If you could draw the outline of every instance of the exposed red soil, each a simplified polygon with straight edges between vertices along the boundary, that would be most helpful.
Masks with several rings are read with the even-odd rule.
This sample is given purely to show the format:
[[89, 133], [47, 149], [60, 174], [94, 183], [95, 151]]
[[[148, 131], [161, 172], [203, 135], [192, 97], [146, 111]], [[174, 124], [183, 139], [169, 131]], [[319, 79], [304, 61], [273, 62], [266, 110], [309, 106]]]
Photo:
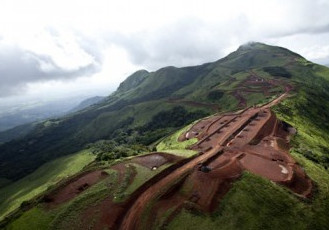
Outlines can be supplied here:
[[289, 85], [288, 83], [281, 79], [266, 79], [259, 76], [253, 71], [249, 71], [249, 76], [244, 80], [240, 82], [232, 93], [233, 96], [237, 99], [239, 103], [238, 106], [243, 107], [247, 106], [246, 105], [246, 101], [245, 96], [249, 94], [250, 93], [261, 93], [265, 95], [266, 96], [272, 96], [276, 94], [275, 92], [270, 92], [270, 90], [274, 87], [281, 86], [285, 86], [285, 91], [288, 92], [292, 90], [293, 86]]
[[80, 220], [81, 222], [77, 229], [92, 229], [96, 230], [111, 229], [115, 229], [115, 222], [118, 217], [124, 212], [125, 206], [119, 203], [115, 203], [112, 201], [112, 197], [109, 197], [104, 200], [96, 205], [90, 206], [85, 210], [84, 211]]
[[[284, 94], [261, 107], [251, 107], [234, 114], [226, 114], [213, 116], [201, 120], [192, 126], [190, 130], [180, 136], [178, 140], [183, 141], [194, 137], [198, 138], [198, 142], [190, 147], [201, 152], [198, 156], [188, 159], [184, 159], [164, 153], [153, 153], [133, 158], [130, 162], [137, 163], [150, 169], [160, 166], [169, 162], [173, 164], [146, 182], [131, 195], [124, 203], [114, 204], [110, 197], [94, 207], [88, 207], [84, 213], [83, 224], [93, 220], [91, 216], [98, 216], [93, 229], [139, 229], [152, 228], [157, 220], [161, 220], [163, 225], [167, 223], [183, 208], [192, 208], [211, 213], [218, 205], [223, 196], [229, 191], [233, 182], [241, 176], [242, 172], [246, 170], [289, 188], [296, 195], [307, 198], [311, 197], [313, 184], [302, 169], [289, 154], [289, 136], [292, 129], [286, 124], [279, 121], [269, 108], [284, 99], [288, 95]], [[122, 163], [112, 167], [123, 175], [126, 166]], [[252, 76], [252, 80], [256, 80], [256, 76]]]
[[233, 96], [239, 101], [238, 106], [239, 107], [246, 107], [247, 103], [246, 104], [246, 99], [242, 96], [242, 92], [241, 90], [237, 90], [233, 92]]
[[45, 202], [48, 203], [49, 207], [55, 206], [63, 203], [68, 201], [72, 199], [91, 186], [108, 176], [108, 175], [105, 171], [99, 170], [95, 170], [97, 171], [88, 172], [78, 176], [74, 178], [61, 187], [57, 189], [56, 190], [45, 197]]
[[[71, 200], [87, 189], [100, 181], [108, 176], [108, 173], [102, 170], [94, 170], [96, 171], [91, 171], [80, 174], [73, 178], [67, 181], [62, 185], [53, 191], [49, 194], [45, 196], [43, 200], [47, 203], [47, 206], [51, 208]], [[166, 153], [156, 153], [158, 152], [136, 157], [127, 162], [116, 164], [110, 168], [118, 172], [118, 183], [122, 182], [126, 172], [127, 168], [127, 163], [136, 163], [148, 168], [151, 169], [154, 167], [159, 167], [165, 164], [170, 163], [174, 163], [184, 159], [181, 157]], [[132, 183], [134, 179], [135, 173], [131, 177], [129, 182]]]
[[[207, 133], [206, 135], [201, 133], [200, 136], [207, 136], [191, 147], [200, 151], [207, 151], [208, 148], [217, 145], [225, 146], [224, 153], [220, 157], [219, 164], [226, 165], [232, 161], [228, 160], [226, 152], [235, 153], [234, 156], [239, 155], [239, 163], [241, 170], [248, 170], [256, 174], [260, 175], [273, 181], [285, 185], [299, 195], [310, 198], [312, 189], [312, 183], [311, 181], [288, 153], [289, 147], [289, 130], [286, 125], [276, 119], [275, 115], [268, 108], [282, 100], [286, 95], [282, 95], [273, 101], [260, 108], [251, 108], [241, 114], [233, 119], [227, 121], [226, 125], [217, 124], [218, 130]], [[212, 121], [209, 121], [209, 124], [216, 124]], [[209, 167], [215, 170], [211, 163]], [[193, 131], [193, 127], [188, 131], [189, 132]], [[206, 128], [205, 132], [211, 130]]]
[[[311, 197], [313, 184], [306, 174], [288, 153], [289, 147], [288, 141], [289, 133], [284, 124], [277, 120], [269, 108], [282, 100], [286, 96], [285, 94], [261, 107], [252, 107], [237, 114], [230, 114], [210, 117], [209, 119], [199, 121], [193, 127], [180, 137], [180, 141], [196, 136], [199, 140], [192, 148], [204, 153], [198, 157], [175, 170], [170, 174], [154, 184], [142, 193], [126, 213], [120, 226], [121, 229], [141, 229], [141, 217], [143, 213], [143, 209], [147, 203], [157, 201], [152, 208], [153, 217], [160, 218], [168, 209], [178, 210], [188, 202], [192, 202], [200, 210], [210, 212], [214, 210], [220, 200], [230, 188], [233, 181], [240, 177], [243, 171], [246, 170], [285, 186], [297, 195], [303, 197]], [[181, 192], [180, 189], [171, 187], [170, 183], [186, 173], [189, 175], [184, 183], [191, 186], [190, 191]], [[209, 172], [203, 171], [204, 166]], [[172, 214], [168, 218], [172, 218]]]
[[200, 133], [206, 128], [208, 129], [212, 124], [213, 122], [217, 122], [220, 118], [221, 120], [221, 116], [211, 116], [211, 117], [204, 119], [202, 119], [193, 126], [193, 130], [191, 130], [188, 132], [182, 134], [178, 139], [179, 141], [183, 141], [191, 139], [196, 137], [199, 139], [201, 138]]
[[178, 162], [180, 160], [184, 158], [170, 154], [166, 153], [155, 152], [157, 153], [153, 153], [141, 156], [136, 157], [131, 160], [131, 162], [134, 162], [139, 164], [150, 169], [152, 169], [155, 167], [157, 168], [165, 164], [170, 163]]
[[183, 176], [190, 173], [194, 169], [195, 165], [199, 164], [207, 160], [212, 157], [216, 156], [221, 151], [221, 147], [218, 147], [211, 150], [206, 154], [201, 155], [189, 161], [182, 166], [174, 170], [168, 175], [160, 180], [159, 180], [153, 184], [147, 189], [142, 193], [140, 195], [135, 201], [129, 209], [121, 222], [120, 229], [136, 229], [140, 226], [141, 216], [144, 210], [145, 206], [148, 202], [160, 197], [168, 191], [173, 183], [178, 180]]
[[[183, 179], [179, 183], [173, 186], [164, 194], [160, 197], [159, 197], [157, 201], [153, 207], [151, 207], [150, 213], [155, 214], [153, 215], [149, 215], [147, 216], [147, 220], [145, 221], [144, 226], [148, 226], [148, 229], [153, 229], [155, 226], [161, 224], [158, 222], [163, 222], [162, 225], [167, 223], [169, 219], [183, 207], [185, 202], [187, 198], [185, 195], [180, 192], [179, 192], [183, 185], [185, 180]], [[158, 223], [154, 223], [156, 219]]]
[[124, 163], [121, 163], [117, 164], [111, 167], [111, 169], [113, 169], [117, 171], [118, 173], [118, 182], [121, 182], [123, 179], [125, 175], [127, 168], [126, 164]]
[[[159, 167], [165, 164], [171, 163], [172, 165], [147, 182], [135, 191], [129, 198], [129, 199], [121, 203], [114, 203], [112, 195], [102, 201], [91, 205], [86, 208], [81, 215], [80, 220], [81, 223], [76, 226], [76, 229], [117, 229], [118, 221], [139, 195], [157, 180], [160, 180], [174, 169], [185, 163], [187, 159], [167, 153], [158, 152], [157, 152], [135, 157], [127, 161], [111, 166], [110, 168], [118, 172], [118, 179], [116, 184], [121, 184], [126, 174], [127, 168], [130, 167], [130, 163], [134, 163], [139, 164], [151, 170], [154, 166]], [[87, 172], [80, 174], [66, 182], [46, 196], [44, 200], [49, 208], [53, 208], [71, 200], [82, 192], [103, 179], [109, 174], [102, 170], [94, 170], [96, 171]], [[132, 183], [136, 174], [136, 172], [130, 175], [128, 185]]]

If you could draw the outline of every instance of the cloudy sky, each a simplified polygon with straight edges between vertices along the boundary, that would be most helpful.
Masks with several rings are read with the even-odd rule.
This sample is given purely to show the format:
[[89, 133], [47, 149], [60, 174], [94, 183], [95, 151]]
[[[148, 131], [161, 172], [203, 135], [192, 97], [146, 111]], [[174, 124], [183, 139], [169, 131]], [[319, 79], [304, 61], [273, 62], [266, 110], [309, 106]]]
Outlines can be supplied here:
[[236, 49], [239, 45], [251, 41], [258, 41], [286, 47], [313, 61], [324, 64], [329, 63], [329, 0], [323, 0], [198, 0], [47, 0], [2, 0], [0, 4], [0, 102], [18, 99], [27, 100], [34, 98], [63, 97], [74, 94], [107, 95], [117, 87], [119, 83], [135, 70], [144, 69], [152, 71], [167, 65], [182, 66], [199, 64], [219, 59]]

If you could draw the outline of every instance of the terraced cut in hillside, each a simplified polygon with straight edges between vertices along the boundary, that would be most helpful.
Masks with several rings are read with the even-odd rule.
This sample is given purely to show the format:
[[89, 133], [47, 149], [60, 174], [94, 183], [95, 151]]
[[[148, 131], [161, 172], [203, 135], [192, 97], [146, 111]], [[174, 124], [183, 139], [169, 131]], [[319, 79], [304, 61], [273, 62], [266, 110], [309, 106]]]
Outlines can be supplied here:
[[269, 108], [287, 95], [283, 95], [271, 102], [261, 107], [250, 107], [238, 113], [214, 116], [200, 121], [180, 137], [180, 142], [195, 137], [200, 140], [190, 148], [200, 151], [199, 156], [191, 160], [162, 178], [142, 192], [132, 204], [119, 222], [120, 229], [143, 229], [143, 227], [159, 225], [153, 221], [169, 222], [181, 208], [192, 204], [193, 208], [208, 212], [213, 211], [221, 199], [230, 188], [232, 182], [241, 176], [244, 169], [285, 186], [292, 190], [296, 195], [307, 198], [311, 197], [313, 186], [312, 182], [300, 167], [288, 153], [289, 147], [289, 134], [295, 130], [286, 124], [278, 121]]
[[[295, 132], [294, 128], [276, 119], [275, 115], [271, 112], [270, 107], [276, 104], [286, 97], [286, 93], [261, 107], [250, 107], [238, 112], [211, 116], [203, 119], [194, 124], [190, 129], [179, 136], [178, 141], [183, 142], [196, 137], [198, 141], [189, 148], [200, 153], [189, 158], [185, 158], [162, 152], [156, 152], [131, 158], [120, 163], [107, 167], [98, 168], [92, 171], [83, 172], [64, 183], [43, 197], [42, 202], [47, 211], [58, 210], [73, 203], [91, 189], [104, 181], [107, 191], [96, 202], [85, 205], [75, 218], [74, 223], [64, 212], [61, 219], [52, 220], [53, 227], [60, 229], [120, 229], [128, 230], [135, 229], [153, 229], [160, 226], [166, 226], [182, 209], [193, 210], [209, 213], [214, 211], [226, 193], [230, 190], [233, 182], [239, 178], [245, 170], [261, 176], [286, 187], [298, 196], [309, 199], [312, 195], [313, 184], [303, 170], [288, 153], [289, 149], [289, 135]], [[108, 180], [114, 171], [116, 176], [115, 180]]]
[[[116, 189], [118, 185], [123, 186], [126, 191], [134, 183], [136, 183], [138, 173], [136, 169], [133, 165], [141, 167], [154, 172], [153, 176], [165, 169], [166, 166], [174, 165], [182, 161], [184, 158], [171, 154], [159, 152], [155, 152], [144, 155], [135, 157], [107, 168], [93, 170], [82, 173], [65, 182], [49, 193], [44, 196], [42, 200], [47, 210], [53, 210], [68, 203], [88, 189], [110, 176], [107, 170], [112, 170], [117, 172], [117, 176], [116, 185], [107, 185]], [[92, 229], [102, 229], [106, 228], [115, 229], [116, 222], [124, 212], [126, 208], [130, 205], [135, 196], [140, 193], [139, 190], [144, 189], [145, 185], [143, 185], [127, 199], [127, 197], [119, 198], [115, 196], [116, 192], [112, 191], [115, 194], [109, 194], [103, 200], [85, 208], [82, 213], [80, 223], [76, 226], [70, 226], [71, 228], [82, 229], [88, 229], [91, 222], [95, 222]], [[143, 184], [147, 178], [142, 178], [141, 184]], [[117, 192], [120, 196], [124, 191]], [[58, 226], [61, 228], [65, 228], [67, 226]], [[134, 187], [139, 188], [138, 184]], [[151, 177], [153, 175], [149, 173]]]
[[[247, 75], [245, 79], [239, 82], [231, 93], [237, 100], [241, 108], [247, 107], [247, 100], [249, 96], [254, 95], [261, 95], [266, 97], [270, 97], [274, 96], [279, 92], [284, 91], [282, 90], [289, 91], [293, 89], [292, 85], [286, 84], [284, 79], [267, 79], [261, 76], [254, 71], [250, 70]], [[231, 83], [232, 84], [236, 84], [236, 79], [232, 78], [222, 85], [225, 87], [229, 87]]]
[[[25, 171], [41, 164], [38, 160], [44, 151], [49, 161], [54, 153], [67, 154], [85, 146], [94, 161], [89, 161], [72, 174], [65, 174], [54, 182], [50, 182], [41, 187], [40, 183], [26, 189], [29, 177], [17, 186], [4, 191], [18, 191], [9, 195], [8, 204], [14, 203], [16, 194], [27, 191], [28, 195], [24, 202], [7, 211], [17, 210], [0, 221], [0, 228], [9, 229], [121, 229], [125, 230], [162, 229], [326, 229], [328, 225], [329, 179], [328, 175], [329, 159], [327, 155], [328, 150], [327, 99], [329, 70], [307, 61], [302, 57], [283, 48], [255, 44], [250, 47], [242, 47], [227, 57], [215, 62], [193, 67], [167, 67], [155, 72], [140, 71], [134, 74], [112, 95], [100, 104], [62, 119], [52, 120], [50, 125], [41, 124], [38, 129], [24, 139], [1, 145], [2, 158], [9, 164], [3, 164], [1, 178], [16, 180], [25, 175]], [[38, 193], [33, 195], [34, 187], [38, 188]], [[156, 151], [144, 154], [150, 148]], [[70, 163], [60, 166], [71, 167]]]

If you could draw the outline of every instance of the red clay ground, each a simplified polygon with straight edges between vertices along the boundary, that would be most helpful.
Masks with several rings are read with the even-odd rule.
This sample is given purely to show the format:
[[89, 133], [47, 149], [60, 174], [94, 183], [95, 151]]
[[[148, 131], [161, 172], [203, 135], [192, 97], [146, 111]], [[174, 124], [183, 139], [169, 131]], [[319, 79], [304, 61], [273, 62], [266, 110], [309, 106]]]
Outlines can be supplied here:
[[49, 207], [57, 206], [58, 205], [68, 201], [72, 199], [91, 186], [95, 184], [106, 177], [107, 177], [107, 173], [101, 170], [97, 170], [90, 172], [84, 173], [73, 179], [69, 181], [64, 185], [60, 187], [45, 197], [45, 200]]
[[[120, 203], [113, 202], [113, 197], [110, 195], [101, 202], [89, 206], [82, 212], [79, 226], [71, 227], [77, 229], [116, 229], [117, 221], [125, 212], [125, 209], [130, 206], [132, 201], [128, 199], [127, 201]], [[48, 208], [52, 209], [71, 200], [77, 196], [82, 192], [97, 183], [106, 178], [109, 175], [104, 170], [96, 170], [82, 173], [67, 181], [49, 194], [45, 196], [44, 201], [47, 205]], [[121, 184], [125, 176], [129, 163], [135, 163], [150, 169], [151, 171], [153, 167], [157, 168], [166, 164], [175, 164], [185, 158], [162, 152], [156, 152], [148, 154], [135, 157], [127, 161], [114, 165], [110, 168], [118, 172], [118, 179], [116, 184]], [[128, 186], [133, 182], [135, 175], [134, 173], [129, 180]], [[136, 192], [138, 195], [140, 192]]]
[[[290, 189], [297, 195], [303, 197], [310, 197], [313, 185], [311, 181], [300, 167], [288, 153], [289, 132], [285, 125], [276, 118], [269, 108], [282, 100], [286, 95], [286, 93], [273, 101], [261, 107], [251, 107], [236, 114], [229, 114], [211, 117], [200, 121], [178, 139], [182, 141], [196, 136], [200, 140], [190, 148], [200, 151], [202, 154], [183, 165], [152, 185], [141, 193], [123, 216], [118, 227], [122, 229], [143, 229], [147, 226], [152, 226], [155, 219], [159, 220], [163, 215], [167, 215], [167, 221], [184, 206], [193, 204], [193, 208], [209, 212], [213, 211], [220, 200], [230, 188], [233, 181], [240, 177], [243, 171], [246, 170], [283, 185]], [[183, 185], [177, 187], [177, 181], [181, 181], [184, 178]], [[142, 217], [151, 213], [151, 217], [144, 219]]]
[[168, 163], [172, 163], [180, 161], [180, 160], [184, 158], [181, 157], [166, 153], [156, 152], [157, 153], [153, 153], [141, 156], [136, 157], [131, 160], [131, 162], [134, 162], [139, 164], [150, 169], [157, 168], [158, 168], [163, 165]]
[[[47, 204], [47, 206], [51, 208], [71, 200], [77, 196], [82, 192], [107, 177], [109, 174], [102, 170], [96, 170], [94, 171], [84, 172], [69, 180], [49, 194], [45, 196], [44, 200]], [[178, 162], [184, 158], [170, 154], [166, 153], [155, 153], [157, 152], [136, 157], [126, 162], [117, 164], [110, 168], [118, 172], [118, 184], [122, 181], [125, 175], [127, 168], [127, 163], [136, 163], [141, 165], [151, 170], [154, 166], [157, 168], [165, 164]], [[132, 182], [134, 178], [134, 174], [130, 180]]]
[[[237, 99], [239, 108], [240, 107], [245, 107], [247, 104], [247, 100], [244, 98], [250, 93], [260, 93], [264, 95], [265, 96], [272, 96], [276, 95], [276, 92], [269, 91], [275, 87], [276, 87], [284, 85], [285, 87], [286, 92], [289, 92], [293, 87], [285, 82], [284, 80], [278, 79], [267, 79], [263, 78], [253, 71], [249, 71], [249, 76], [244, 80], [239, 83], [235, 89], [231, 94]], [[232, 81], [227, 81], [230, 82]]]
[[[234, 114], [227, 114], [214, 116], [200, 120], [178, 139], [183, 141], [197, 136], [199, 141], [190, 148], [200, 151], [199, 156], [189, 159], [183, 159], [164, 153], [154, 153], [133, 158], [129, 162], [137, 163], [151, 170], [167, 163], [174, 163], [138, 188], [124, 203], [113, 203], [110, 196], [98, 204], [87, 208], [82, 217], [82, 223], [87, 223], [93, 220], [93, 226], [82, 224], [81, 229], [123, 229], [127, 230], [136, 229], [150, 229], [158, 224], [166, 224], [183, 208], [212, 212], [217, 206], [221, 199], [229, 190], [235, 180], [241, 176], [242, 172], [246, 170], [285, 186], [297, 195], [308, 198], [312, 193], [313, 184], [302, 169], [289, 154], [289, 136], [293, 129], [278, 120], [269, 108], [282, 100], [287, 94], [283, 95], [261, 107], [250, 107]], [[87, 182], [91, 185], [102, 179], [102, 171], [96, 171], [79, 177], [72, 181], [52, 196], [52, 202], [59, 203], [66, 201], [78, 194], [76, 190]], [[119, 178], [123, 178], [126, 166], [121, 163], [111, 167], [119, 172]]]

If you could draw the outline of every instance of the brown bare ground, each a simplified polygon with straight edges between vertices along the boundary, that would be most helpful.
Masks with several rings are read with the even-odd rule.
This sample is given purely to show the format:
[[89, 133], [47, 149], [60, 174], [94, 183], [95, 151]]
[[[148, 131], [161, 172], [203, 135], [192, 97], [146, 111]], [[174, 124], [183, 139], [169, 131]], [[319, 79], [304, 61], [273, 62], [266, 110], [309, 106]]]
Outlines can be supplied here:
[[[155, 225], [155, 220], [161, 220], [161, 224], [166, 224], [183, 208], [194, 208], [206, 212], [211, 212], [215, 209], [222, 198], [230, 189], [233, 182], [241, 176], [242, 172], [246, 170], [285, 186], [298, 196], [309, 198], [312, 194], [313, 183], [289, 154], [289, 131], [285, 124], [277, 120], [269, 108], [278, 103], [286, 97], [286, 93], [261, 107], [251, 107], [234, 114], [217, 115], [201, 120], [179, 137], [180, 142], [194, 137], [198, 137], [198, 142], [190, 147], [202, 153], [196, 157], [184, 160], [165, 153], [154, 153], [134, 158], [130, 161], [151, 169], [170, 162], [175, 164], [161, 172], [137, 189], [125, 203], [115, 204], [108, 198], [95, 207], [90, 207], [86, 210], [82, 221], [87, 222], [92, 216], [98, 215], [98, 219], [92, 229], [122, 229], [126, 230], [141, 229], [152, 229]], [[125, 167], [122, 163], [112, 167], [122, 173]], [[67, 194], [64, 188], [63, 194]]]
[[[193, 202], [198, 209], [208, 212], [213, 211], [222, 197], [230, 189], [232, 182], [241, 176], [242, 172], [246, 170], [285, 186], [297, 195], [303, 197], [310, 197], [312, 193], [312, 182], [305, 173], [289, 154], [288, 138], [289, 134], [283, 127], [282, 123], [278, 121], [269, 108], [282, 100], [286, 95], [285, 93], [273, 101], [261, 107], [252, 107], [237, 114], [231, 114], [219, 116], [214, 116], [196, 123], [193, 127], [180, 137], [180, 141], [192, 137], [187, 133], [193, 133], [199, 140], [192, 148], [204, 153], [187, 163], [151, 186], [140, 195], [124, 216], [120, 225], [120, 229], [144, 229], [146, 224], [141, 221], [145, 205], [155, 201], [151, 215], [159, 217], [169, 209], [178, 209], [187, 202]], [[184, 183], [191, 186], [190, 190], [184, 193], [177, 189], [171, 190], [171, 183], [187, 173], [188, 176]], [[209, 172], [205, 172], [201, 170], [204, 166], [208, 168]], [[165, 198], [162, 194], [171, 194]]]
[[95, 184], [106, 177], [107, 177], [107, 173], [101, 170], [95, 170], [97, 171], [88, 172], [79, 176], [68, 182], [68, 183], [46, 196], [44, 200], [45, 200], [49, 207], [57, 206], [58, 205], [68, 201], [72, 199], [91, 186]]
[[178, 162], [179, 160], [184, 159], [181, 157], [166, 153], [156, 152], [157, 153], [152, 153], [145, 155], [136, 157], [131, 160], [131, 162], [134, 162], [139, 164], [150, 169], [151, 169], [154, 167], [158, 168], [159, 167], [165, 164], [170, 163]]

